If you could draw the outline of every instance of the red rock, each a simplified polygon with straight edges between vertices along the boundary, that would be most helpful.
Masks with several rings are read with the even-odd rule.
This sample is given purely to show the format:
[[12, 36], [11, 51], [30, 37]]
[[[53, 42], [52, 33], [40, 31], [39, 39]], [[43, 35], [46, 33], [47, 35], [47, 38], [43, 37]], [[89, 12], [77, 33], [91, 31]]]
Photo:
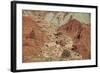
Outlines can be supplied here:
[[[31, 17], [27, 16], [23, 16], [23, 56], [24, 58], [28, 57], [32, 57], [30, 56], [35, 57], [37, 57], [35, 56], [41, 55], [41, 48], [48, 39], [47, 35], [43, 32], [42, 33], [41, 29], [36, 22], [33, 21]], [[22, 62], [25, 62], [29, 60], [23, 59], [24, 61]]]
[[90, 38], [91, 34], [90, 31], [91, 33], [90, 25], [86, 24], [83, 24], [78, 21], [79, 20], [73, 19], [71, 20], [69, 20], [69, 22], [65, 24], [58, 28], [58, 32], [63, 33], [61, 34], [65, 34], [73, 39], [74, 43], [73, 45], [74, 47], [72, 49], [77, 52], [81, 54], [84, 60], [85, 59], [90, 59], [91, 57], [91, 36]]
[[81, 23], [75, 19], [74, 19], [72, 20], [71, 20], [67, 23], [61, 26], [58, 30], [58, 32], [62, 32], [66, 34], [67, 35], [68, 35], [72, 38], [74, 39], [78, 34], [78, 33], [81, 28], [81, 24], [80, 26]]
[[80, 39], [78, 43], [80, 43], [83, 47], [82, 46], [83, 50], [82, 52], [81, 49], [79, 50], [82, 54], [84, 59], [90, 59], [91, 57], [91, 36], [90, 38], [91, 34], [91, 30], [89, 25], [85, 25], [84, 27], [83, 25], [80, 35]]

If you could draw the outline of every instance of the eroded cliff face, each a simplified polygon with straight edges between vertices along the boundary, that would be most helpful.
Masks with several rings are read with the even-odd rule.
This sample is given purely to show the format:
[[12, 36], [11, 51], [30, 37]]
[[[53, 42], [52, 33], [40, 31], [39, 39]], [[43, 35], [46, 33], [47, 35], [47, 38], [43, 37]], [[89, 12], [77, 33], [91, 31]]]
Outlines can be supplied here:
[[[34, 11], [27, 10], [23, 11], [23, 62], [35, 62], [52, 61], [60, 61], [75, 60], [90, 59], [91, 57], [91, 39], [90, 34], [91, 36], [91, 30], [89, 18], [84, 19], [88, 14], [78, 13], [62, 12], [43, 11]], [[82, 16], [82, 15], [84, 15], [83, 19]], [[79, 17], [77, 16], [78, 14], [79, 16]], [[82, 18], [79, 18], [80, 17]]]
[[83, 24], [79, 22], [79, 21], [75, 19], [70, 19], [72, 20], [68, 20], [70, 21], [64, 25], [62, 25], [62, 26], [58, 28], [58, 32], [62, 34], [66, 34], [66, 36], [68, 36], [72, 38], [74, 43], [73, 44], [73, 48], [71, 49], [81, 54], [83, 59], [90, 59], [91, 55], [91, 51], [90, 47], [91, 49], [90, 45], [91, 47], [91, 39], [90, 41], [91, 36], [90, 38], [91, 34], [90, 31], [91, 33], [90, 25], [86, 24]]
[[23, 16], [23, 53], [24, 61], [23, 59], [24, 62], [31, 61], [31, 58], [33, 58], [41, 56], [41, 48], [44, 44], [47, 40], [48, 42], [48, 38], [45, 33], [41, 31], [41, 28], [37, 25], [35, 21], [33, 21], [31, 17], [27, 16]]

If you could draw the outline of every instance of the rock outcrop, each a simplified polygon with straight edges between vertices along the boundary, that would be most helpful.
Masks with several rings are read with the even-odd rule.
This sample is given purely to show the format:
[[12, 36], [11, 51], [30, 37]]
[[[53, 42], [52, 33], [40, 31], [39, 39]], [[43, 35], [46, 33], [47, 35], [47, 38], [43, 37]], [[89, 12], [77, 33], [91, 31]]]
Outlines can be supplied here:
[[91, 36], [90, 29], [91, 31], [90, 26], [90, 25], [80, 23], [78, 20], [74, 19], [70, 19], [68, 23], [65, 24], [58, 28], [58, 32], [62, 34], [65, 34], [73, 39], [73, 43], [74, 42], [72, 50], [76, 51], [77, 52], [82, 55], [82, 58], [85, 59], [90, 59], [91, 57], [91, 48], [90, 50], [91, 46], [90, 48], [91, 44], [90, 42], [91, 42], [90, 38], [91, 40], [90, 34]]
[[24, 60], [22, 61], [27, 62], [28, 61], [29, 62], [31, 58], [29, 57], [37, 57], [41, 55], [41, 48], [48, 39], [48, 38], [45, 33], [43, 33], [38, 25], [39, 24], [35, 24], [37, 23], [35, 22], [28, 16], [23, 16], [23, 54]]
[[91, 57], [91, 30], [90, 19], [90, 15], [87, 13], [81, 13], [67, 12], [45, 11], [41, 11], [23, 10], [23, 21], [22, 19], [23, 25], [23, 32], [22, 30], [23, 36], [22, 35], [23, 45], [23, 62], [33, 62], [56, 61], [62, 61], [77, 60], [90, 59]]

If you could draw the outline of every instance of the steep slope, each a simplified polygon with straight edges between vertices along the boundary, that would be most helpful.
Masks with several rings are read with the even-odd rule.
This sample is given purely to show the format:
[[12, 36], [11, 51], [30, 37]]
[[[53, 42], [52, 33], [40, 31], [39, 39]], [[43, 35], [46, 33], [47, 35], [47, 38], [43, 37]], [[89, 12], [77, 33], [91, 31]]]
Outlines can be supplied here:
[[90, 48], [91, 44], [90, 41], [91, 43], [90, 37], [91, 39], [90, 34], [91, 36], [90, 30], [91, 32], [90, 25], [86, 24], [82, 24], [82, 23], [75, 19], [70, 19], [68, 23], [65, 24], [60, 27], [59, 27], [57, 31], [61, 34], [65, 34], [73, 39], [73, 43], [74, 42], [72, 50], [77, 52], [82, 55], [82, 58], [85, 59], [90, 59], [91, 57], [91, 50], [90, 52], [91, 48], [90, 50], [91, 46]]
[[32, 61], [31, 59], [35, 57], [41, 56], [41, 48], [48, 39], [48, 38], [45, 33], [40, 30], [42, 29], [38, 26], [39, 25], [35, 23], [37, 22], [35, 22], [30, 18], [32, 17], [27, 16], [23, 16], [23, 60], [24, 58], [23, 62], [27, 62]]

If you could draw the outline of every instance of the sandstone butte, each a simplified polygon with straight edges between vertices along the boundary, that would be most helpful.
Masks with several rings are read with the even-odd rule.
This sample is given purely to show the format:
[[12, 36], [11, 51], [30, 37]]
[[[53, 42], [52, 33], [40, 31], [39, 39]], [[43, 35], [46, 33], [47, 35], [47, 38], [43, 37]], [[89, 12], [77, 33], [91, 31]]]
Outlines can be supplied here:
[[72, 19], [68, 21], [69, 22], [65, 24], [60, 27], [59, 27], [57, 31], [63, 34], [65, 34], [73, 39], [74, 42], [72, 50], [77, 52], [82, 55], [82, 58], [85, 59], [90, 59], [91, 57], [91, 46], [90, 48], [91, 44], [91, 36], [90, 38], [91, 34], [91, 32], [90, 34], [91, 30], [90, 25], [88, 24], [83, 24], [77, 20], [76, 19]]

